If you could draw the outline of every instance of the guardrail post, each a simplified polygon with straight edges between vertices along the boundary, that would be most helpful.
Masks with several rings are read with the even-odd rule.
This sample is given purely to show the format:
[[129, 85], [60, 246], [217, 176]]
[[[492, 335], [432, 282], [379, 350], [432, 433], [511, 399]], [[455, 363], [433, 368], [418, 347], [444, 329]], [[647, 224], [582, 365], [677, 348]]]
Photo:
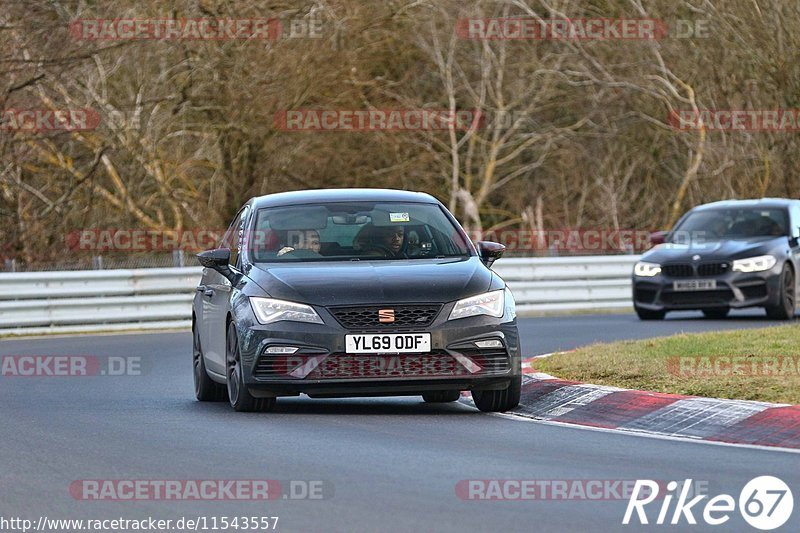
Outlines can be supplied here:
[[94, 270], [101, 270], [104, 268], [103, 265], [103, 260], [102, 256], [93, 256], [92, 261]]
[[183, 250], [173, 250], [173, 266], [178, 267], [185, 267], [185, 258]]

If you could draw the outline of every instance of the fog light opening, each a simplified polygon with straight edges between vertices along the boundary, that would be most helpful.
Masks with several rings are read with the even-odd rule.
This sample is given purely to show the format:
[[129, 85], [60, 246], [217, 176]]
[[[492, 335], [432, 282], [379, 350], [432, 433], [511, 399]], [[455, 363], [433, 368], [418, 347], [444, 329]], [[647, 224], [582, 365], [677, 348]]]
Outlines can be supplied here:
[[285, 346], [269, 346], [265, 351], [265, 353], [270, 354], [282, 354], [284, 355], [289, 354], [293, 354], [298, 351], [299, 347]]
[[503, 342], [497, 339], [490, 339], [492, 340], [487, 340], [475, 341], [475, 345], [479, 348], [503, 348]]

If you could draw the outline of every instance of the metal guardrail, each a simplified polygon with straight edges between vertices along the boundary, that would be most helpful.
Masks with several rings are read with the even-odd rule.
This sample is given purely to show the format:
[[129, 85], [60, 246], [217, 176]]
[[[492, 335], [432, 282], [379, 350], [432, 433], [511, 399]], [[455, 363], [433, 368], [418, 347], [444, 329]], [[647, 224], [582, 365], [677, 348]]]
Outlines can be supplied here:
[[557, 257], [547, 258], [509, 258], [498, 260], [492, 268], [504, 278], [513, 292], [517, 305], [517, 310], [523, 312], [548, 312], [632, 308], [631, 277], [633, 266], [640, 256], [636, 255]]
[[[170, 268], [12, 273], [0, 274], [0, 334], [26, 334], [185, 328], [191, 326], [191, 303], [201, 271], [200, 267]], [[497, 262], [493, 267], [508, 283], [515, 295], [518, 310], [522, 312], [542, 312], [626, 308], [631, 306], [630, 273], [638, 255], [536, 258], [506, 258]]]
[[34, 334], [48, 332], [64, 332], [187, 328], [191, 326], [191, 303], [201, 271], [200, 267], [186, 268], [170, 268], [41, 272], [0, 274], [0, 334]]

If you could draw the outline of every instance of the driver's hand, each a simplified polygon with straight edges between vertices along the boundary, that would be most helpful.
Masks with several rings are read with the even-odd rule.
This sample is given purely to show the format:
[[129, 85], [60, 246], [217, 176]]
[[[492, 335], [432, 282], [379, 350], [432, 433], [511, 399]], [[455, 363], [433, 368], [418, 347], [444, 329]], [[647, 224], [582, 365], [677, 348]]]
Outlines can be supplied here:
[[283, 255], [287, 253], [296, 250], [292, 247], [287, 246], [282, 248], [277, 252], [277, 256], [279, 256]]

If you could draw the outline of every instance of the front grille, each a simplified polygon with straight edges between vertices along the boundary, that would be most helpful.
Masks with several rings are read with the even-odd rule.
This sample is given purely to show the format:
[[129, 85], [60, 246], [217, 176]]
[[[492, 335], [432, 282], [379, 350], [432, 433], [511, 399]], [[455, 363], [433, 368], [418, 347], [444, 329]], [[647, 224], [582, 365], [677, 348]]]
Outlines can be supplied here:
[[729, 263], [725, 262], [713, 262], [711, 263], [703, 263], [698, 266], [698, 274], [701, 276], [714, 276], [723, 274], [727, 272], [729, 268]]
[[[329, 308], [330, 312], [343, 327], [354, 330], [404, 328], [422, 328], [431, 324], [441, 308], [441, 304], [431, 305], [394, 305], [355, 307], [341, 307]], [[390, 322], [380, 322], [379, 317], [380, 310], [392, 310], [394, 314], [394, 320]]]
[[728, 304], [734, 297], [733, 292], [729, 289], [724, 290], [694, 291], [661, 292], [661, 300], [667, 304], [676, 305], [705, 305]]
[[[474, 374], [445, 350], [434, 350], [428, 353], [396, 355], [348, 354], [331, 354], [323, 357], [319, 364], [313, 367], [316, 363], [310, 355], [264, 355], [260, 356], [254, 369], [254, 375], [258, 377], [293, 379], [403, 378], [453, 377], [506, 373], [511, 367], [508, 355], [501, 349], [471, 349], [457, 351], [481, 367]], [[288, 374], [296, 370], [301, 373], [294, 376]]]
[[697, 266], [687, 263], [683, 263], [667, 264], [662, 266], [662, 272], [667, 276], [675, 278], [684, 278], [698, 276], [713, 276], [725, 274], [730, 269], [730, 264], [726, 262], [709, 262], [696, 265]]
[[663, 274], [670, 277], [674, 277], [678, 278], [683, 277], [694, 277], [694, 267], [690, 264], [667, 264], [662, 266], [662, 270]]

